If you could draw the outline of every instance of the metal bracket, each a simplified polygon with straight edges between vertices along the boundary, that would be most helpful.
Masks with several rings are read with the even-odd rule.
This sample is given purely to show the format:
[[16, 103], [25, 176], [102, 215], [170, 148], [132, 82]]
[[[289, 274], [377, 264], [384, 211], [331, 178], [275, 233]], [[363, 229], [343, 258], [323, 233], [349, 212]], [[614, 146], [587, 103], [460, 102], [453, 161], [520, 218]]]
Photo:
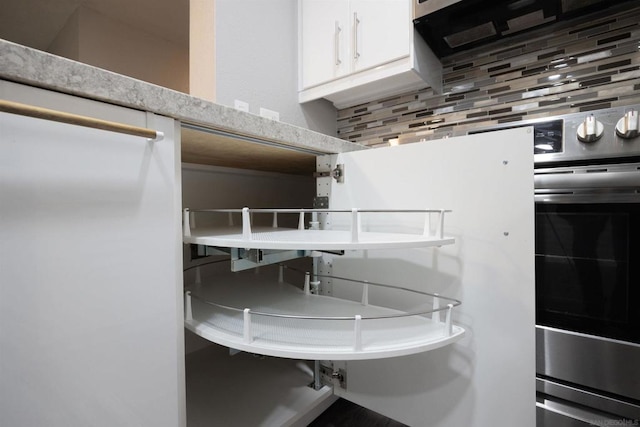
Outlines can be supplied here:
[[309, 252], [304, 250], [295, 250], [283, 251], [273, 250], [251, 249], [231, 248], [231, 271], [235, 272], [250, 269], [261, 266], [280, 263], [284, 261], [305, 257], [309, 255]]
[[334, 178], [338, 183], [344, 183], [344, 164], [337, 164], [335, 168], [331, 171], [319, 172], [314, 173], [314, 178], [330, 177]]
[[329, 207], [329, 197], [323, 196], [317, 196], [319, 197], [314, 197], [313, 202], [313, 208], [316, 209], [328, 209]]
[[190, 259], [195, 260], [205, 258], [210, 256], [219, 255], [229, 255], [229, 250], [225, 251], [215, 247], [202, 245], [198, 244], [190, 244]]
[[323, 384], [331, 384], [335, 387], [338, 387], [346, 390], [347, 386], [347, 374], [345, 370], [341, 368], [336, 370], [329, 366], [321, 365], [320, 370]]
[[300, 250], [272, 250], [250, 249], [237, 248], [217, 247], [195, 244], [190, 244], [191, 260], [195, 260], [200, 259], [214, 255], [231, 255], [231, 271], [236, 272], [286, 261], [310, 256], [310, 251]]

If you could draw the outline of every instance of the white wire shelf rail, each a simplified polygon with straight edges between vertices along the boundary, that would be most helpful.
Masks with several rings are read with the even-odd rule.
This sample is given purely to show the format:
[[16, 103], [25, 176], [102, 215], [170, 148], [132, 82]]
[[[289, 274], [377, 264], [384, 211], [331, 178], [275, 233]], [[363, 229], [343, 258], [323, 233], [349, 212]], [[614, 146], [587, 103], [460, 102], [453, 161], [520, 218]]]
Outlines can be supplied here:
[[[446, 236], [444, 232], [444, 224], [445, 214], [452, 211], [444, 209], [420, 209], [398, 210], [364, 209], [339, 210], [333, 209], [251, 209], [247, 207], [240, 209], [215, 209], [197, 210], [183, 209], [183, 239], [185, 243], [197, 244], [216, 247], [256, 249], [291, 250], [340, 250], [385, 249], [438, 246], [448, 245], [455, 242], [455, 238]], [[367, 229], [363, 230], [362, 218], [364, 214], [387, 215], [421, 214], [425, 217], [419, 232], [389, 232], [389, 223], [386, 231], [374, 231], [375, 225], [367, 224]], [[321, 229], [318, 216], [323, 214], [347, 214], [348, 218], [342, 229]], [[195, 220], [195, 213], [202, 214], [227, 214], [227, 221], [225, 225], [196, 227]], [[298, 215], [298, 228], [287, 228], [279, 226], [279, 219], [284, 215]], [[255, 225], [251, 218], [258, 214], [268, 214], [272, 217], [270, 226]], [[240, 215], [240, 225], [235, 222]], [[311, 219], [306, 227], [307, 217]]]
[[[465, 335], [464, 329], [452, 323], [453, 309], [460, 305], [460, 301], [439, 295], [396, 286], [338, 277], [330, 277], [335, 280], [358, 284], [361, 288], [358, 301], [313, 294], [307, 273], [302, 289], [284, 281], [282, 266], [277, 278], [251, 272], [234, 273], [210, 286], [198, 284], [185, 293], [185, 324], [188, 329], [200, 336], [215, 343], [239, 350], [268, 356], [320, 360], [357, 360], [387, 358], [424, 352], [454, 343]], [[370, 303], [370, 291], [374, 288], [386, 288], [386, 292], [403, 293], [416, 298], [426, 298], [425, 303], [411, 310], [400, 310]]]

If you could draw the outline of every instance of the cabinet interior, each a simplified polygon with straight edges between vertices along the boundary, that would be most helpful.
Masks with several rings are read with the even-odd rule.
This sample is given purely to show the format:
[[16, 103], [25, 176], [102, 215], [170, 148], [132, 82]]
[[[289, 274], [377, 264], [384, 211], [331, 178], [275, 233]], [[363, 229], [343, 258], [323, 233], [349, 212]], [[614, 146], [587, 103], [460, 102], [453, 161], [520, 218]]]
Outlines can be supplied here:
[[182, 162], [189, 163], [264, 171], [301, 175], [312, 175], [315, 170], [316, 154], [302, 151], [298, 148], [288, 147], [280, 143], [254, 139], [249, 135], [233, 134], [222, 131], [183, 124], [181, 128], [182, 152]]

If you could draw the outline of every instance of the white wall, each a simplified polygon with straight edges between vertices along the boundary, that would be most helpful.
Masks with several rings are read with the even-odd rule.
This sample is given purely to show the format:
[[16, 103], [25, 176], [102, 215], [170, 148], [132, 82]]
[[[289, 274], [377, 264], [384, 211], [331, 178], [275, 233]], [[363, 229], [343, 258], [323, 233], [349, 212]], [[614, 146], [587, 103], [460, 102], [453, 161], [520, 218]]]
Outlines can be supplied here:
[[189, 92], [189, 47], [159, 37], [106, 16], [82, 5], [70, 18], [49, 49], [51, 53], [149, 82], [184, 92]]
[[233, 106], [236, 99], [248, 102], [250, 113], [259, 114], [260, 106], [280, 113], [280, 121], [336, 136], [337, 112], [330, 102], [322, 100], [301, 105], [297, 101], [298, 53], [298, 8], [296, 0], [216, 0], [216, 15], [215, 19], [216, 31], [216, 102], [224, 105]]

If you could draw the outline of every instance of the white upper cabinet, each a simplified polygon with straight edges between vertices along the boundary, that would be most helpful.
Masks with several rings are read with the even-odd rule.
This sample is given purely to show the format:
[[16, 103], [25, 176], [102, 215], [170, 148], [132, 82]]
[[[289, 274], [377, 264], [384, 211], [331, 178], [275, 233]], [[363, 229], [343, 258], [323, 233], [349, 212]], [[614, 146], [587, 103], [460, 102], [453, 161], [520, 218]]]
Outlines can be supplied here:
[[410, 0], [299, 0], [300, 34], [300, 85], [299, 99], [301, 103], [321, 98], [330, 99], [339, 109], [402, 91], [429, 86], [437, 90], [441, 89], [441, 66], [439, 61], [414, 31], [412, 21]]
[[352, 57], [353, 61], [353, 70], [358, 71], [377, 66], [410, 55], [411, 40], [410, 36], [411, 24], [411, 16], [410, 3], [405, 0], [355, 0], [350, 2], [351, 10], [352, 46], [354, 50]]
[[342, 0], [314, 0], [302, 2], [301, 25], [304, 30], [303, 37], [302, 60], [303, 64], [302, 77], [304, 87], [310, 87], [342, 76], [349, 72], [351, 67], [348, 46], [350, 37], [349, 18], [349, 2]]

